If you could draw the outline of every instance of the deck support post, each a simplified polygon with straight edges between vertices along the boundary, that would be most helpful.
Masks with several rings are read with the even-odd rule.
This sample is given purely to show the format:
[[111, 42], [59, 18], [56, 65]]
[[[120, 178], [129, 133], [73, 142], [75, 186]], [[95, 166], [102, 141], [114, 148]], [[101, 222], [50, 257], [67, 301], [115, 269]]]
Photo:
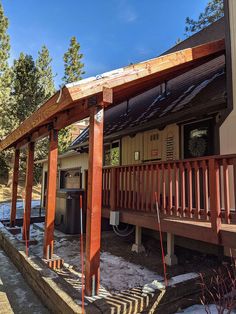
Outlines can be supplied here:
[[18, 149], [15, 150], [14, 163], [13, 173], [12, 188], [12, 200], [11, 204], [10, 223], [10, 227], [15, 227], [16, 214], [17, 196], [18, 181], [19, 173], [19, 166], [20, 154], [20, 150]]
[[145, 252], [145, 249], [143, 245], [142, 244], [142, 227], [136, 225], [135, 228], [135, 242], [132, 246], [132, 251], [136, 252], [137, 253], [141, 253]]
[[46, 204], [46, 210], [45, 223], [44, 240], [43, 255], [46, 260], [51, 259], [53, 255], [54, 243], [54, 223], [55, 219], [56, 199], [56, 194], [57, 172], [58, 148], [58, 131], [54, 129], [51, 129], [49, 135], [49, 144], [48, 167], [47, 189]]
[[216, 159], [212, 158], [214, 159], [210, 159], [209, 164], [209, 175], [210, 187], [209, 191], [210, 195], [210, 210], [211, 224], [213, 233], [213, 237], [216, 238], [217, 241], [220, 245], [220, 239], [219, 237], [221, 225], [221, 220], [220, 213], [221, 215], [220, 196], [220, 172], [219, 165]]
[[165, 257], [165, 262], [168, 266], [172, 266], [177, 264], [178, 262], [177, 258], [174, 252], [174, 234], [170, 233], [167, 233], [167, 255]]
[[22, 238], [25, 242], [25, 240], [29, 240], [30, 234], [30, 229], [31, 209], [32, 196], [33, 178], [34, 158], [34, 144], [35, 143], [32, 142], [28, 143], [27, 154], [27, 163], [26, 174], [25, 195], [25, 201], [23, 225], [22, 236]]
[[102, 175], [103, 153], [103, 131], [104, 109], [100, 107], [91, 107], [90, 112], [89, 141], [89, 157], [88, 180], [87, 216], [86, 237], [86, 264], [85, 287], [86, 295], [91, 296], [98, 294], [100, 283], [100, 253], [101, 231], [101, 216], [102, 194]]

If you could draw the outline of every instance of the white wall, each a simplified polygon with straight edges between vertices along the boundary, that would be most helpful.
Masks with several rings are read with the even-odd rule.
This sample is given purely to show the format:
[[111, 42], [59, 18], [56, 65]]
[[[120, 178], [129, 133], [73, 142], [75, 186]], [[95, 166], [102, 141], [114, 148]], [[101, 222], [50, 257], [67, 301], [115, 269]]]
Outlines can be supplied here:
[[[72, 156], [68, 156], [63, 158], [58, 157], [58, 170], [64, 170], [68, 169], [79, 168], [81, 167], [81, 171], [83, 175], [83, 188], [84, 186], [84, 170], [87, 169], [88, 169], [88, 155], [87, 153], [83, 153], [81, 154], [77, 154]], [[43, 165], [42, 184], [41, 201], [41, 205], [43, 200], [44, 183], [45, 173], [48, 169], [48, 163], [44, 161]]]

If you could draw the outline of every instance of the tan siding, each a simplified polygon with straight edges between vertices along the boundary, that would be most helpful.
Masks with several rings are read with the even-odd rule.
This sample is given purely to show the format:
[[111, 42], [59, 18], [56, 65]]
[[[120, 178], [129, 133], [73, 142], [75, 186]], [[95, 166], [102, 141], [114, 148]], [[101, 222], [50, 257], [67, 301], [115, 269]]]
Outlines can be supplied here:
[[144, 160], [152, 160], [157, 159], [157, 160], [162, 158], [162, 131], [157, 130], [159, 129], [155, 129], [153, 130], [152, 130], [144, 132]]
[[179, 126], [175, 125], [177, 124], [171, 124], [173, 125], [169, 125], [163, 130], [162, 137], [162, 160], [166, 161], [167, 160], [175, 160], [179, 159], [180, 156], [179, 151], [179, 145], [180, 147], [179, 140]]
[[[139, 133], [134, 136], [135, 137], [126, 136], [122, 138], [122, 147], [121, 145], [122, 153], [122, 165], [125, 165], [139, 163], [143, 160], [143, 133]], [[137, 151], [140, 152], [140, 160], [136, 161], [135, 161], [134, 157], [134, 153]]]
[[[137, 133], [135, 137], [126, 136], [122, 138], [122, 165], [134, 164], [135, 163], [140, 163], [146, 160], [153, 160], [157, 159], [161, 160], [174, 159], [179, 159], [179, 127], [175, 124], [167, 126], [164, 130], [159, 131], [158, 129], [155, 129], [141, 133]], [[166, 158], [170, 155], [167, 154], [167, 140], [173, 137], [173, 147], [172, 158]], [[135, 151], [140, 151], [140, 160], [135, 162], [134, 156]], [[154, 139], [158, 137], [158, 139]]]

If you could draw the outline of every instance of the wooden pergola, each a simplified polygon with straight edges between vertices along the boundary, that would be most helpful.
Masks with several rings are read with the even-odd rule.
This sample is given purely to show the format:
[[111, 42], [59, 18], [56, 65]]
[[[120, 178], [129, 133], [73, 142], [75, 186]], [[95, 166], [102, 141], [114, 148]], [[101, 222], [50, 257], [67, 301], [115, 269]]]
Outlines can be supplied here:
[[24, 227], [27, 232], [23, 235], [23, 239], [29, 239], [34, 158], [34, 143], [44, 137], [49, 136], [48, 175], [46, 211], [43, 254], [45, 259], [49, 260], [53, 258], [54, 225], [56, 202], [56, 188], [58, 145], [58, 131], [63, 128], [77, 121], [90, 117], [88, 185], [86, 238], [86, 295], [92, 295], [94, 291], [98, 294], [100, 278], [99, 270], [100, 260], [101, 214], [102, 178], [103, 143], [103, 121], [105, 108], [117, 105], [123, 101], [135, 96], [185, 72], [225, 53], [225, 43], [223, 39], [192, 48], [186, 49], [120, 69], [92, 78], [82, 80], [65, 86], [46, 102], [34, 113], [0, 143], [0, 151], [14, 147], [15, 153], [12, 193], [12, 202], [10, 222], [11, 226], [15, 226], [20, 149], [27, 146], [27, 166], [25, 192]]

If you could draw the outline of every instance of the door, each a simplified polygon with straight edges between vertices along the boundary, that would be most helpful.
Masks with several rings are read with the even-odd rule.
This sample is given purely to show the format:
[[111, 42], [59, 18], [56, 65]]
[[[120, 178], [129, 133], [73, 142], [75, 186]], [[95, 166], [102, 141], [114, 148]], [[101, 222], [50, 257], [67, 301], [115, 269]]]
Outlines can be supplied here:
[[[183, 135], [183, 145], [184, 159], [194, 158], [198, 158], [206, 156], [215, 155], [215, 137], [216, 135], [214, 131], [214, 120], [212, 119], [202, 121], [185, 125], [183, 127], [184, 134]], [[201, 168], [199, 169], [200, 199], [200, 207], [204, 209], [203, 172]], [[192, 200], [193, 208], [196, 207], [195, 186], [196, 182], [195, 181], [195, 169], [192, 169]], [[188, 190], [187, 170], [184, 176], [186, 176], [185, 180], [186, 184], [186, 191]], [[188, 203], [188, 197], [186, 192], [186, 205]]]

